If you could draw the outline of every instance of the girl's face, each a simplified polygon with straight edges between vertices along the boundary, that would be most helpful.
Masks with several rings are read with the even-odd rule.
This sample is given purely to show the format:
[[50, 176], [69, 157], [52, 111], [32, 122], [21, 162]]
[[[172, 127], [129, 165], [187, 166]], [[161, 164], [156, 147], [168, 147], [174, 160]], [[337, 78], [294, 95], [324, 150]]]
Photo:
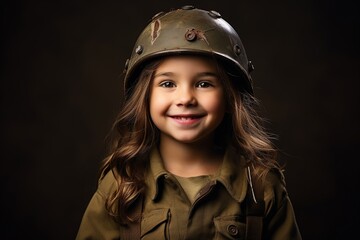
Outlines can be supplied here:
[[163, 141], [167, 139], [185, 143], [194, 143], [206, 141], [212, 141], [214, 131], [219, 125], [223, 119], [226, 106], [223, 86], [219, 78], [216, 63], [211, 59], [195, 56], [171, 56], [162, 61], [155, 72], [153, 80], [150, 86], [150, 114], [153, 121], [161, 133], [161, 140]]

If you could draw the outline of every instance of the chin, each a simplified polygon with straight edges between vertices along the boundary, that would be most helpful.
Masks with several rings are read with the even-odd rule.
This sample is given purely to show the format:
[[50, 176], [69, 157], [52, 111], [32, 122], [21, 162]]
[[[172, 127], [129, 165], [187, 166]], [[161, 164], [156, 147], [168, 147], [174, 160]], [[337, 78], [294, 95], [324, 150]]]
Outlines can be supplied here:
[[179, 142], [188, 144], [195, 143], [199, 140], [191, 138], [175, 138], [175, 140]]
[[177, 140], [176, 141], [186, 144], [196, 144], [201, 142], [203, 142], [201, 141], [205, 139], [194, 137], [178, 137], [173, 139]]

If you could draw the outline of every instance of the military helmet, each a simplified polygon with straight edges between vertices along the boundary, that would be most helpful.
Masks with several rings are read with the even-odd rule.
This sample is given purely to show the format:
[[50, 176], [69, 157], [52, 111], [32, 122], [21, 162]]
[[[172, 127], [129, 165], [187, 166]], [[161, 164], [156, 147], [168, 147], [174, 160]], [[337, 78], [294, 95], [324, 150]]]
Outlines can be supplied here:
[[222, 63], [228, 73], [238, 81], [237, 85], [240, 91], [245, 91], [253, 95], [252, 81], [249, 72], [253, 70], [253, 65], [248, 61], [244, 47], [237, 33], [229, 23], [224, 20], [218, 12], [199, 9], [192, 6], [185, 6], [179, 9], [173, 10], [166, 12], [161, 12], [155, 15], [139, 36], [133, 49], [131, 57], [126, 61], [125, 68], [125, 76], [124, 81], [125, 95], [131, 95], [132, 89], [139, 74], [143, 66], [152, 59], [169, 55], [190, 54], [213, 56]]

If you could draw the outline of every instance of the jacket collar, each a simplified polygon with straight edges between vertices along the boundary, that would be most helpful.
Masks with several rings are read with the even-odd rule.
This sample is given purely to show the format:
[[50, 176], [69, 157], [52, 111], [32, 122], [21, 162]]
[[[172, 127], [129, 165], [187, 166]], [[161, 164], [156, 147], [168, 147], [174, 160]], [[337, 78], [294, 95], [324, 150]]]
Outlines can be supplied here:
[[242, 202], [246, 196], [248, 183], [247, 182], [246, 167], [246, 163], [244, 157], [237, 151], [232, 147], [228, 147], [226, 150], [221, 168], [219, 168], [218, 172], [214, 175], [214, 179], [222, 184], [227, 190], [232, 197], [237, 201]]
[[169, 174], [165, 169], [159, 152], [157, 148], [158, 147], [154, 147], [151, 152], [150, 157], [150, 171], [147, 178], [148, 183], [148, 187], [151, 198], [154, 202], [158, 196], [160, 179], [161, 179]]
[[[212, 178], [213, 181], [221, 183], [235, 200], [239, 202], [243, 201], [246, 195], [247, 189], [247, 180], [245, 159], [232, 147], [228, 147], [224, 156], [223, 162], [221, 167], [218, 171]], [[157, 148], [156, 147], [152, 149], [150, 156], [150, 170], [148, 174], [147, 180], [148, 184], [148, 188], [151, 199], [154, 201], [158, 198], [159, 194], [161, 182], [164, 178], [170, 174], [170, 173], [165, 170], [161, 157]]]

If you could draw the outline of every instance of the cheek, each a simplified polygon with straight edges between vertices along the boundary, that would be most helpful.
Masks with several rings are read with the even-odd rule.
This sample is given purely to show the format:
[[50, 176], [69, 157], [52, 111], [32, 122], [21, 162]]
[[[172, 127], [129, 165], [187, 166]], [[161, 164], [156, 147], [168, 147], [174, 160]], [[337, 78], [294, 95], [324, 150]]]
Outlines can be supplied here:
[[221, 114], [225, 112], [226, 107], [225, 100], [223, 94], [219, 94], [221, 93], [214, 95], [208, 98], [207, 97], [207, 101], [204, 101], [204, 106], [206, 106], [207, 110], [210, 112], [218, 113]]
[[166, 102], [167, 102], [165, 97], [161, 94], [157, 94], [156, 91], [154, 91], [151, 93], [150, 100], [150, 111], [151, 117], [155, 116], [155, 115], [163, 112], [166, 111]]

